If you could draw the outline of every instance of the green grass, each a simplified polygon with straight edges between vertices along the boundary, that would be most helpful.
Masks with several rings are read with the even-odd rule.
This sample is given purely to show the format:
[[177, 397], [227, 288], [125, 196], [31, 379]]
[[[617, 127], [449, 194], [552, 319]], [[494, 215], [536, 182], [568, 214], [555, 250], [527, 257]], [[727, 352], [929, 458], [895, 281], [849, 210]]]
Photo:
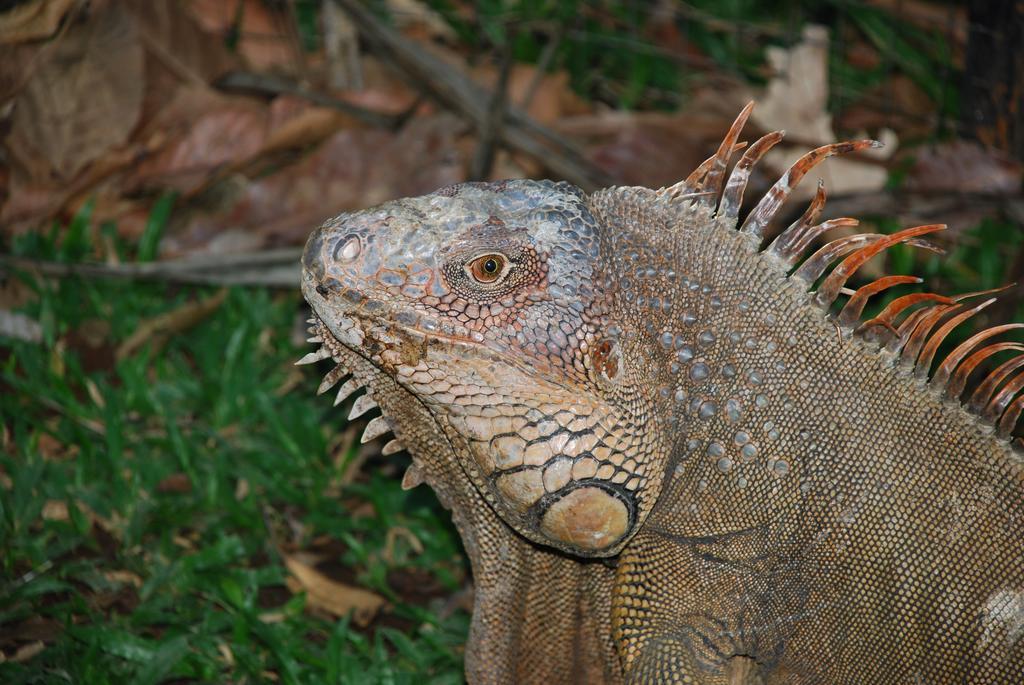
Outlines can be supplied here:
[[[315, 397], [317, 374], [291, 364], [310, 347], [302, 342], [304, 311], [298, 293], [233, 288], [209, 317], [187, 331], [156, 338], [119, 360], [116, 350], [144, 321], [217, 294], [208, 289], [73, 279], [44, 282], [26, 276], [17, 280], [31, 290], [22, 310], [43, 323], [43, 343], [0, 340], [0, 413], [3, 429], [0, 457], [0, 644], [8, 656], [41, 640], [44, 649], [22, 663], [0, 663], [0, 683], [280, 682], [284, 683], [461, 682], [461, 651], [469, 621], [464, 610], [441, 611], [468, 578], [459, 542], [448, 518], [426, 487], [405, 493], [398, 484], [404, 457], [372, 457], [343, 485], [358, 447], [356, 425], [345, 431], [347, 405], [332, 408], [328, 397]], [[366, 628], [306, 606], [305, 595], [287, 590], [283, 554], [318, 553], [328, 575], [381, 594], [391, 605]], [[60, 258], [68, 252], [37, 233], [16, 251]]]

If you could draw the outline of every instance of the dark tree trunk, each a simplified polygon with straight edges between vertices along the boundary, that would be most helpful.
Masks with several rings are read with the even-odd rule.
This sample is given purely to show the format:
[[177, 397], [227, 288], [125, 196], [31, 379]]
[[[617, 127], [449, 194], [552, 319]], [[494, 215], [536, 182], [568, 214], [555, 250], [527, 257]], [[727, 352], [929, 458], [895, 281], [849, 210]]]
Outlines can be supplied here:
[[1024, 0], [972, 0], [969, 4], [969, 36], [960, 116], [964, 134], [1009, 153], [1017, 159], [1024, 160]]

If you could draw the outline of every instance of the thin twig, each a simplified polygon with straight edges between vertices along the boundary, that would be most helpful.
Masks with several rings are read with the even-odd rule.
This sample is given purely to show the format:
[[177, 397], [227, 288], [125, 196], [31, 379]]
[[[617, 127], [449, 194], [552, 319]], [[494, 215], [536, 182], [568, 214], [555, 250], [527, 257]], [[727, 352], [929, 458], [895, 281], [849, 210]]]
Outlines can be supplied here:
[[560, 24], [557, 31], [551, 35], [538, 60], [532, 79], [519, 103], [520, 107], [525, 111], [529, 108], [540, 86], [563, 39], [565, 32], [565, 24]]
[[491, 101], [484, 121], [478, 132], [478, 143], [470, 166], [469, 179], [483, 181], [489, 179], [495, 156], [496, 146], [501, 134], [504, 121], [508, 92], [508, 85], [513, 59], [511, 48], [506, 44], [502, 59], [498, 82], [491, 96]]
[[271, 75], [240, 71], [226, 74], [217, 81], [216, 86], [221, 89], [231, 91], [246, 91], [269, 95], [288, 94], [308, 100], [314, 104], [339, 110], [368, 125], [389, 130], [395, 130], [401, 126], [408, 117], [408, 111], [396, 115], [376, 112], [312, 90], [284, 78]]
[[154, 281], [187, 284], [218, 285], [240, 285], [296, 288], [300, 281], [299, 261], [302, 250], [298, 248], [285, 248], [260, 252], [231, 255], [207, 255], [186, 259], [160, 262], [116, 264], [82, 263], [65, 263], [0, 255], [0, 272], [15, 270], [29, 271], [45, 277], [63, 278], [73, 276], [88, 278], [103, 278]]

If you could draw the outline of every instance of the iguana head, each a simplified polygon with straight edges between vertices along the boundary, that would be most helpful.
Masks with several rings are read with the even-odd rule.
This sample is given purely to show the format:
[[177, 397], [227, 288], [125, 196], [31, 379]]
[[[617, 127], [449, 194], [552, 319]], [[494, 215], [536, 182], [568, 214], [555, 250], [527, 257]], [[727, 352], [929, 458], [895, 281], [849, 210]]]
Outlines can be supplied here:
[[303, 255], [303, 293], [315, 312], [318, 337], [357, 352], [379, 372], [393, 378], [404, 392], [381, 405], [400, 440], [424, 414], [407, 411], [414, 403], [427, 410], [448, 443], [444, 454], [416, 454], [416, 445], [408, 445], [418, 460], [448, 460], [459, 467], [504, 521], [531, 540], [582, 556], [614, 555], [648, 514], [658, 494], [669, 448], [666, 428], [655, 409], [658, 397], [642, 365], [655, 341], [624, 333], [613, 312], [617, 278], [601, 269], [609, 243], [585, 193], [566, 183], [514, 181], [451, 186], [424, 197], [404, 199], [331, 219], [310, 236]]

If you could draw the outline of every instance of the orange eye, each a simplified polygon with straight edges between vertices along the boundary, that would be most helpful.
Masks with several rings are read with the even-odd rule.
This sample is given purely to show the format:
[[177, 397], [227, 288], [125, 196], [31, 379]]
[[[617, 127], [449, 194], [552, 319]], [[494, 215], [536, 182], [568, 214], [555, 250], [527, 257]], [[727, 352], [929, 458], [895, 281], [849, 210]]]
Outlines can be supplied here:
[[482, 284], [489, 284], [493, 283], [504, 273], [507, 262], [506, 258], [499, 254], [487, 254], [478, 257], [467, 265], [467, 269], [473, 279]]

